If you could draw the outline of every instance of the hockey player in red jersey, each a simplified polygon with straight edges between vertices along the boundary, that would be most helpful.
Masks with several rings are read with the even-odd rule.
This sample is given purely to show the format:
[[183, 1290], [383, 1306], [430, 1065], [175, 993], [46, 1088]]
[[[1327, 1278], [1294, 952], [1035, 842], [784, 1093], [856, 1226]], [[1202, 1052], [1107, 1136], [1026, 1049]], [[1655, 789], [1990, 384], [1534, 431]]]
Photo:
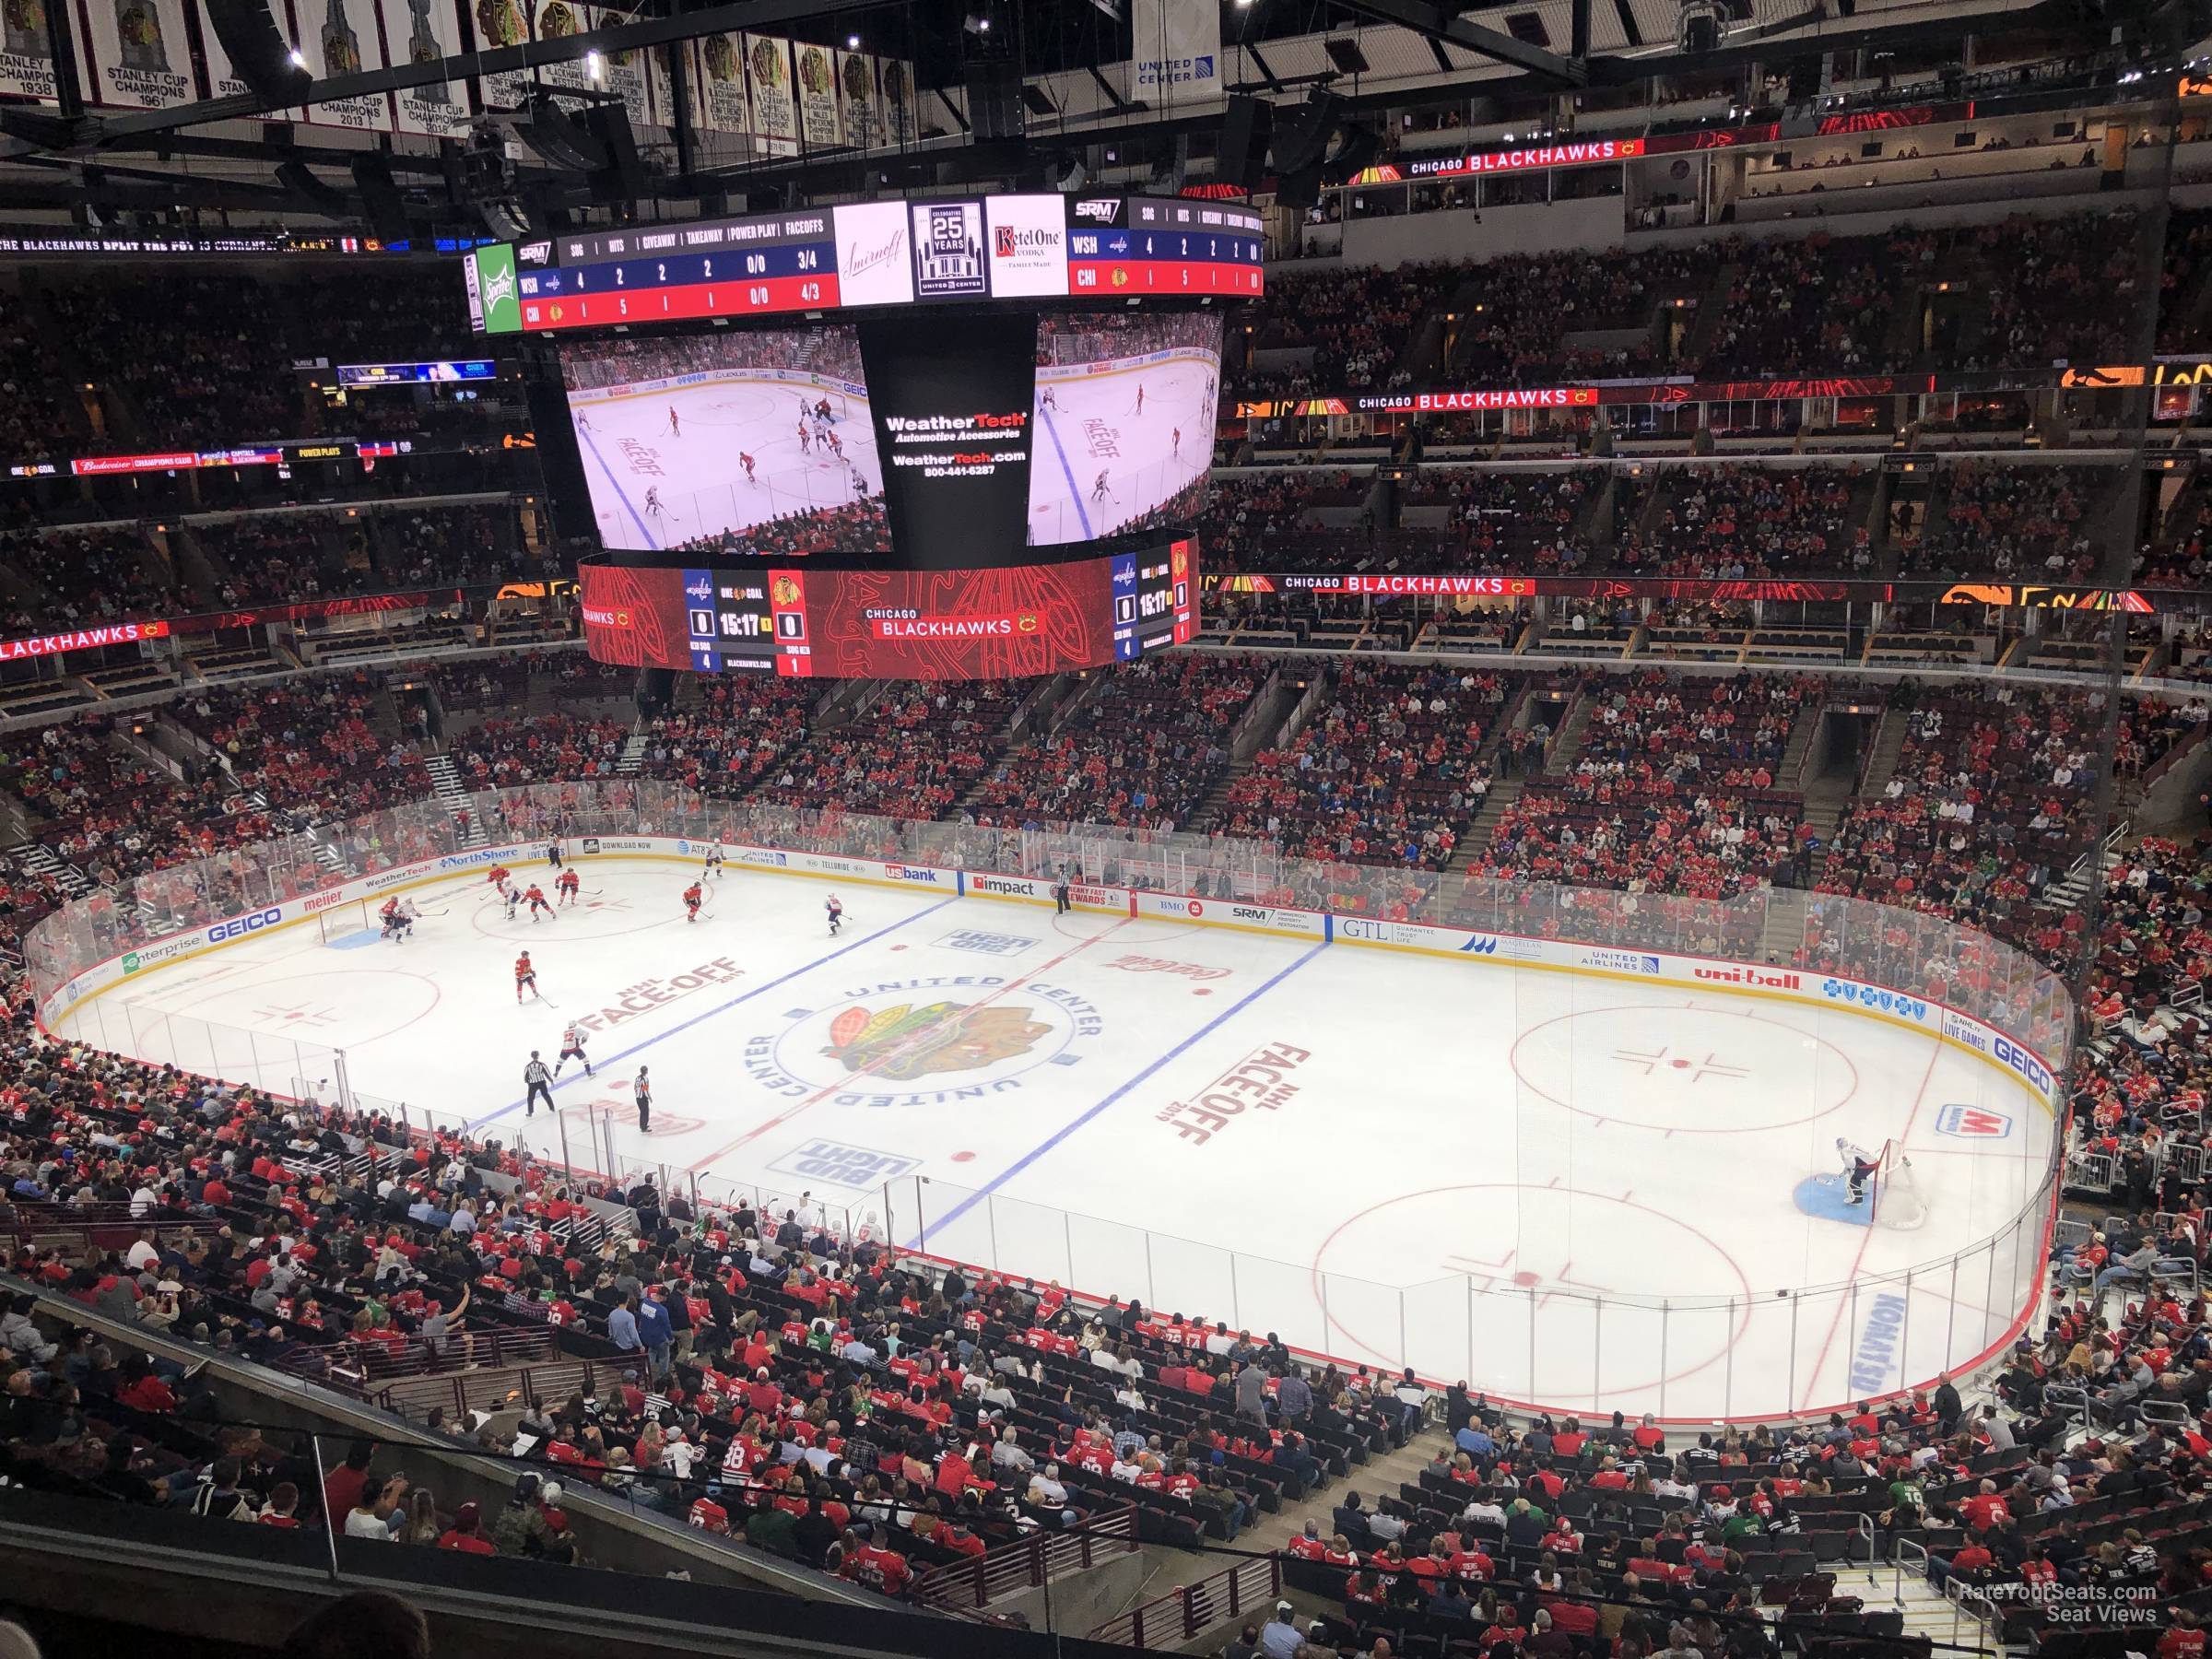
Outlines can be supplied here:
[[695, 881], [683, 892], [683, 901], [686, 908], [688, 924], [696, 922], [703, 898], [703, 889], [699, 882]]
[[574, 869], [564, 869], [557, 883], [558, 902], [564, 905], [576, 902], [580, 890], [580, 877]]
[[524, 950], [519, 955], [514, 966], [517, 1005], [522, 1002], [524, 990], [527, 988], [534, 999], [543, 1000], [537, 989], [536, 975], [528, 952]]
[[495, 865], [488, 873], [488, 885], [496, 890], [503, 892], [512, 874], [504, 865]]
[[549, 918], [557, 916], [553, 907], [547, 900], [539, 886], [533, 881], [524, 892], [524, 898], [529, 908], [530, 918], [535, 923], [538, 918], [538, 913], [541, 910]]

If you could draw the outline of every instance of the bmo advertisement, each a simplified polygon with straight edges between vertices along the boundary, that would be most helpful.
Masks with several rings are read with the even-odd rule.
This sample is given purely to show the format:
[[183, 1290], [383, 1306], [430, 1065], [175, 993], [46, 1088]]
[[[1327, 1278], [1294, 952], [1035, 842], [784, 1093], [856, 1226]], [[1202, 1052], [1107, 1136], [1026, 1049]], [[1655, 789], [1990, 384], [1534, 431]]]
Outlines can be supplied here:
[[1197, 544], [1180, 538], [1154, 547], [1053, 561], [1041, 547], [1030, 562], [985, 568], [914, 570], [720, 564], [639, 567], [589, 557], [579, 563], [581, 606], [589, 654], [609, 665], [695, 672], [766, 671], [804, 677], [1012, 678], [1101, 666], [1193, 641], [1199, 627]]

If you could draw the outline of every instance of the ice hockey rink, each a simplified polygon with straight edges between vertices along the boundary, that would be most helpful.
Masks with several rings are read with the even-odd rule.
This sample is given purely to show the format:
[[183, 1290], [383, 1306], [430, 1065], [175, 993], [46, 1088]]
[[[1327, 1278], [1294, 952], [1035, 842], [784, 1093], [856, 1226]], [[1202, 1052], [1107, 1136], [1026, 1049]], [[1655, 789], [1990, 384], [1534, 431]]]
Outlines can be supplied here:
[[[600, 535], [609, 547], [656, 549], [729, 531], [742, 532], [785, 513], [847, 506], [865, 496], [880, 497], [883, 483], [867, 402], [839, 390], [732, 372], [701, 383], [618, 396], [572, 400], [571, 411]], [[812, 434], [801, 442], [803, 413], [827, 399], [836, 444]], [[740, 459], [747, 453], [756, 464], [749, 480]]]
[[1210, 465], [1218, 359], [1191, 349], [1126, 365], [1038, 371], [1030, 475], [1030, 541], [1036, 545], [1096, 539], [1108, 535], [1201, 478]]
[[[2002, 1339], [2034, 1277], [2038, 1227], [1986, 1249], [2035, 1194], [2051, 1156], [2052, 1115], [1991, 1062], [1927, 1034], [1837, 1006], [1203, 926], [884, 887], [845, 888], [842, 935], [827, 935], [823, 878], [730, 870], [696, 924], [682, 918], [683, 865], [607, 862], [584, 866], [585, 900], [547, 922], [509, 917], [478, 876], [420, 890], [425, 920], [406, 944], [377, 939], [361, 905], [135, 976], [67, 1016], [61, 1030], [173, 1059], [201, 1021], [341, 1050], [355, 1090], [502, 1138], [581, 1168], [610, 1133], [617, 1163], [715, 1194], [759, 1184], [912, 1248], [1244, 1326], [1356, 1364], [1409, 1361], [1426, 1376], [1553, 1406], [1655, 1410], [1671, 1418], [1818, 1408], [1924, 1380]], [[1907, 1147], [1927, 1215], [1912, 1231], [1867, 1224], [1835, 1180], [1837, 1138]], [[561, 1115], [524, 1116], [522, 1070], [534, 1048], [551, 1062], [570, 1020], [587, 1027], [594, 1077], [569, 1066], [554, 1087]], [[528, 947], [547, 1001], [515, 1003], [512, 964]], [[637, 1134], [629, 1086], [650, 1066], [655, 1133]]]

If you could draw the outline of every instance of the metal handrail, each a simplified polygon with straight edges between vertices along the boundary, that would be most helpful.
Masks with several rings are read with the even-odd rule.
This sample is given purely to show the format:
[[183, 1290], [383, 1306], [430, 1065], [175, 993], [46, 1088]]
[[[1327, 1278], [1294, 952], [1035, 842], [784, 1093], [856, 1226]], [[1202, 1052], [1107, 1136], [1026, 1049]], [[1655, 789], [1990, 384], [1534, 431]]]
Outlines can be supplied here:
[[1900, 1538], [1895, 1542], [1892, 1553], [1892, 1561], [1896, 1571], [1893, 1580], [1893, 1605], [1901, 1611], [1904, 1605], [1901, 1586], [1909, 1550], [1917, 1557], [1921, 1577], [1924, 1580], [1928, 1574], [1930, 1552], [1925, 1545], [1915, 1540]]
[[1950, 1641], [1957, 1646], [1959, 1639], [1959, 1621], [1962, 1618], [1971, 1620], [1978, 1634], [1973, 1649], [1980, 1653], [2002, 1649], [2002, 1611], [1980, 1590], [1954, 1577], [1946, 1580], [1943, 1593], [1954, 1610]]
[[1241, 1618], [1249, 1609], [1268, 1605], [1281, 1591], [1281, 1557], [1274, 1555], [1262, 1558], [1244, 1558], [1224, 1571], [1174, 1589], [1108, 1620], [1088, 1633], [1086, 1640], [1139, 1648], [1172, 1651], [1194, 1640], [1218, 1623]]
[[1088, 1571], [1106, 1557], [1136, 1553], [1139, 1548], [1136, 1505], [1132, 1502], [1070, 1529], [1034, 1532], [962, 1561], [941, 1565], [921, 1575], [912, 1593], [916, 1603], [946, 1610], [980, 1610], [1018, 1591], [1043, 1587], [1049, 1579], [1070, 1570]]

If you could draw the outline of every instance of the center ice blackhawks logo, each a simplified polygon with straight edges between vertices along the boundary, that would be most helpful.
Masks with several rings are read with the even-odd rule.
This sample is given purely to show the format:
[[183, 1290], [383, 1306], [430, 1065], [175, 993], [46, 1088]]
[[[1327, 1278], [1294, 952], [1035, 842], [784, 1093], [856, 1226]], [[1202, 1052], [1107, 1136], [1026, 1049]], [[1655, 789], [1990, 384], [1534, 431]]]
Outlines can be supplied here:
[[1030, 1088], [1050, 1068], [1079, 1065], [1103, 1030], [1100, 1011], [1087, 997], [1065, 988], [1013, 976], [950, 975], [860, 987], [819, 1008], [792, 1009], [783, 1031], [756, 1035], [744, 1045], [743, 1066], [754, 1083], [782, 1096], [872, 1107], [926, 1105], [981, 1099]]
[[1030, 1052], [1053, 1028], [1033, 1018], [1030, 1007], [1009, 1005], [984, 1006], [942, 1001], [921, 1006], [900, 1004], [874, 1012], [863, 1005], [847, 1008], [833, 1020], [824, 1054], [841, 1062], [847, 1070], [895, 1081], [910, 1081], [937, 1073], [974, 1071]]

